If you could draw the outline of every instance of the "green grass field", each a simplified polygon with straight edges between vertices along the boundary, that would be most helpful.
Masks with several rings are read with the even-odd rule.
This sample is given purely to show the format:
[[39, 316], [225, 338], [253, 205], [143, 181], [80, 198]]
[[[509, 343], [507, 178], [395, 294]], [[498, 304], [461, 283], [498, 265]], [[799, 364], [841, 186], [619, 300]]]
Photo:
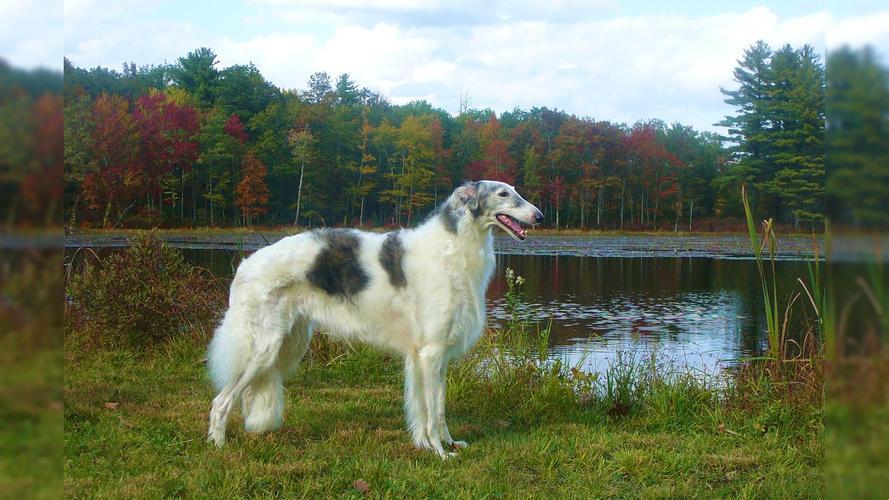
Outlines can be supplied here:
[[587, 402], [559, 398], [546, 380], [524, 384], [512, 394], [498, 393], [498, 386], [521, 382], [472, 379], [460, 366], [449, 373], [448, 409], [450, 426], [456, 438], [468, 440], [471, 446], [446, 462], [429, 452], [414, 450], [402, 423], [400, 363], [363, 348], [342, 355], [310, 358], [288, 384], [284, 428], [266, 435], [244, 434], [239, 412], [233, 412], [227, 445], [221, 450], [205, 443], [206, 420], [212, 394], [205, 372], [203, 343], [179, 340], [148, 353], [66, 349], [65, 386], [65, 495], [73, 497], [105, 496], [139, 498], [177, 496], [217, 498], [243, 496], [414, 496], [437, 497], [494, 495], [509, 497], [596, 496], [653, 497], [820, 497], [822, 490], [822, 448], [820, 408], [789, 405], [766, 398], [734, 406], [728, 396], [709, 395], [668, 384], [637, 399], [633, 411], [609, 416], [608, 402], [600, 397]]

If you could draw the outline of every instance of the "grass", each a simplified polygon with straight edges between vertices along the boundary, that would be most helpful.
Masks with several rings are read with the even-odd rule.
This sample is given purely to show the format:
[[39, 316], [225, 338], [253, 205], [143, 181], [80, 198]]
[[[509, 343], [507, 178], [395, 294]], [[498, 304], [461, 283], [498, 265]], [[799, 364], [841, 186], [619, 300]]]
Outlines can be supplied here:
[[[266, 435], [245, 434], [238, 411], [232, 415], [227, 445], [220, 450], [205, 443], [206, 419], [212, 393], [205, 375], [203, 344], [181, 339], [151, 351], [67, 351], [65, 387], [65, 494], [70, 497], [251, 496], [360, 496], [365, 483], [372, 495], [425, 496], [670, 496], [816, 497], [821, 495], [822, 459], [820, 410], [815, 406], [788, 406], [765, 395], [753, 404], [736, 405], [697, 383], [661, 380], [630, 397], [633, 411], [613, 413], [609, 397], [575, 398], [560, 388], [557, 376], [542, 376], [539, 384], [515, 382], [510, 391], [498, 391], [502, 381], [488, 378], [469, 379], [464, 364], [449, 372], [449, 420], [453, 435], [471, 442], [456, 458], [444, 462], [431, 453], [413, 449], [402, 421], [400, 363], [367, 349], [345, 350], [316, 340], [315, 355], [287, 385], [287, 405], [283, 429]], [[515, 376], [529, 369], [518, 363], [499, 376]], [[484, 344], [473, 359], [486, 358]]]
[[[18, 349], [16, 356], [0, 355], [3, 368], [0, 374], [3, 382], [0, 386], [0, 462], [0, 498], [58, 498], [62, 491], [62, 480], [59, 473], [63, 462], [61, 443], [63, 439], [62, 412], [62, 375], [61, 351], [46, 349], [28, 352]], [[0, 344], [6, 353], [15, 348], [4, 339]]]
[[51, 249], [3, 252], [4, 262], [0, 269], [0, 377], [0, 498], [58, 498], [62, 491], [61, 471], [63, 460], [62, 447], [62, 384], [63, 378], [61, 340], [62, 307], [59, 301], [62, 278], [57, 265], [61, 258], [61, 250]]

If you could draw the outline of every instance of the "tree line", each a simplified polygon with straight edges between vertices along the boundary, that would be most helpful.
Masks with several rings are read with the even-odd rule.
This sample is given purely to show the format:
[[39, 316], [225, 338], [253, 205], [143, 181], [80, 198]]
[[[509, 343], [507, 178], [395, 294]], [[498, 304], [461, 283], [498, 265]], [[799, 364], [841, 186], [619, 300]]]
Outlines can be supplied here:
[[824, 68], [811, 47], [771, 49], [760, 41], [745, 52], [735, 72], [738, 89], [722, 90], [737, 112], [720, 123], [730, 129], [727, 137], [657, 120], [626, 124], [583, 117], [544, 107], [498, 113], [462, 105], [456, 117], [421, 100], [396, 106], [378, 93], [358, 85], [349, 75], [313, 74], [303, 90], [283, 90], [268, 82], [253, 64], [219, 68], [214, 51], [201, 47], [172, 64], [138, 67], [129, 63], [119, 71], [102, 68], [84, 69], [64, 60], [65, 223], [99, 226], [363, 225], [409, 225], [426, 216], [462, 180], [486, 178], [512, 183], [530, 201], [543, 208], [551, 227], [619, 229], [693, 229], [697, 220], [740, 216], [739, 185], [748, 184], [759, 212], [793, 224], [819, 224], [824, 212]]

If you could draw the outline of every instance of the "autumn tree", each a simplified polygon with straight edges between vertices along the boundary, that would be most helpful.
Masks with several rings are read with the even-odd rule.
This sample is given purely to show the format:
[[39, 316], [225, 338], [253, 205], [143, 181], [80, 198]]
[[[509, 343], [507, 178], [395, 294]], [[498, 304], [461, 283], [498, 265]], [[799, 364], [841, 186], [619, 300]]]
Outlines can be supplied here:
[[492, 115], [482, 127], [479, 132], [479, 140], [482, 153], [480, 164], [481, 178], [499, 181], [514, 185], [517, 176], [515, 160], [508, 154], [508, 144], [501, 136], [501, 127], [496, 115]]
[[150, 215], [155, 199], [157, 202], [156, 211], [161, 217], [164, 204], [167, 176], [173, 174], [171, 179], [174, 184], [166, 199], [172, 204], [179, 206], [180, 217], [184, 217], [185, 174], [191, 170], [198, 155], [198, 146], [197, 135], [199, 127], [198, 117], [195, 109], [187, 105], [181, 106], [171, 101], [165, 93], [154, 91], [140, 97], [135, 104], [133, 116], [140, 138], [140, 151], [139, 158], [143, 175], [143, 186]]
[[[244, 146], [239, 139], [225, 132], [225, 125], [230, 117], [220, 108], [213, 108], [206, 115], [198, 137], [200, 152], [198, 158], [195, 184], [201, 186], [200, 192], [205, 204], [206, 223], [213, 227], [217, 222], [217, 216], [221, 208], [223, 216], [227, 207], [233, 205], [234, 190], [233, 185], [242, 161]], [[194, 205], [198, 202], [193, 198]]]
[[241, 169], [241, 179], [236, 188], [236, 198], [235, 202], [244, 218], [245, 223], [248, 227], [252, 225], [255, 217], [267, 213], [267, 205], [269, 198], [269, 191], [266, 182], [267, 168], [253, 153], [248, 151], [244, 157]]
[[404, 120], [398, 131], [396, 142], [396, 169], [389, 175], [393, 182], [393, 188], [381, 192], [381, 199], [392, 202], [395, 206], [393, 218], [396, 223], [400, 223], [402, 214], [406, 214], [407, 218], [406, 223], [410, 224], [414, 211], [432, 202], [432, 196], [428, 189], [432, 186], [434, 174], [430, 165], [433, 155], [432, 138], [426, 123], [422, 120], [414, 116], [410, 116]]
[[352, 200], [359, 200], [359, 211], [358, 226], [364, 225], [365, 204], [366, 198], [373, 192], [376, 187], [377, 159], [372, 152], [372, 140], [374, 132], [374, 127], [367, 122], [366, 113], [363, 117], [363, 124], [361, 129], [360, 158], [357, 168], [357, 181], [347, 189]]
[[525, 150], [522, 157], [522, 162], [523, 196], [532, 203], [539, 202], [543, 194], [544, 188], [544, 181], [541, 169], [542, 160], [540, 155], [533, 146], [529, 146]]
[[242, 144], [247, 143], [249, 136], [243, 123], [238, 115], [233, 113], [226, 121], [222, 128], [224, 132], [238, 141]]
[[143, 183], [143, 174], [137, 163], [139, 140], [138, 130], [129, 109], [129, 104], [124, 98], [114, 95], [102, 94], [93, 103], [91, 144], [93, 152], [83, 183], [84, 196], [88, 203], [90, 209], [101, 211], [102, 226], [116, 225], [136, 202]]

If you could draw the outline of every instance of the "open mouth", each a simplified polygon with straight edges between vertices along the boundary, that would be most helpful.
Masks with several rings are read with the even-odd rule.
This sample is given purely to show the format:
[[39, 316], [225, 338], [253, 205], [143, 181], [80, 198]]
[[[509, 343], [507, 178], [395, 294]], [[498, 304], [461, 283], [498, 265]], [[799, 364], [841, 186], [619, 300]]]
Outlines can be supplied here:
[[496, 219], [501, 226], [519, 240], [525, 240], [528, 235], [517, 220], [510, 216], [505, 214], [496, 214]]

